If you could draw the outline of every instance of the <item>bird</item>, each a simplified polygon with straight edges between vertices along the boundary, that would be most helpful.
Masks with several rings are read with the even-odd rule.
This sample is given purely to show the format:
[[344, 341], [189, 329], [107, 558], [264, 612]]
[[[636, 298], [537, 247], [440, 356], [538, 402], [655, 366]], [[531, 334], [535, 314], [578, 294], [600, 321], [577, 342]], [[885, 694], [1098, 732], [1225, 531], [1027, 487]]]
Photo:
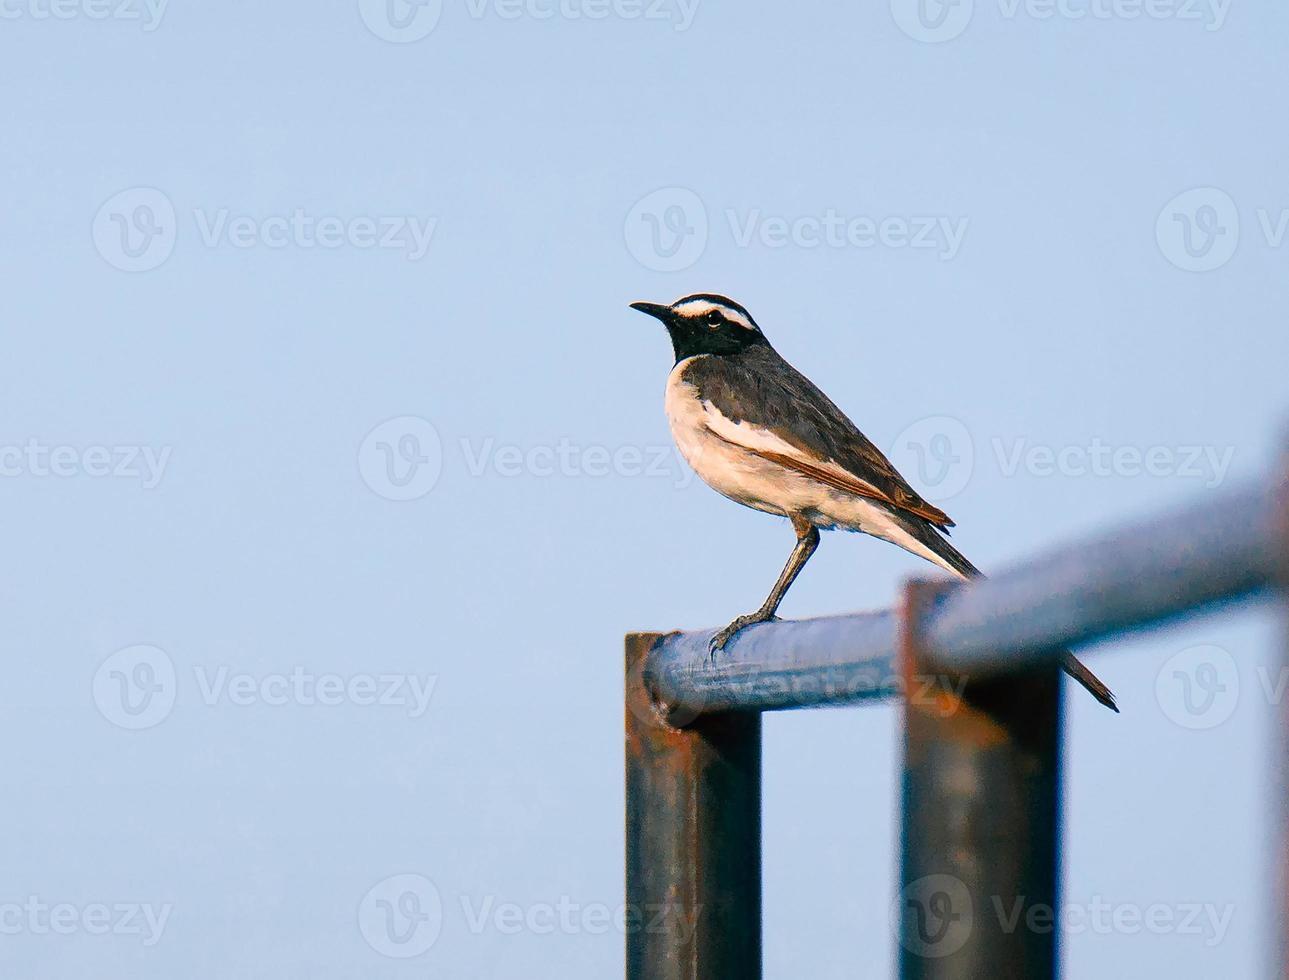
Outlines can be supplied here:
[[[668, 330], [675, 359], [666, 384], [665, 408], [673, 438], [682, 456], [702, 480], [725, 497], [759, 511], [789, 519], [798, 540], [765, 601], [755, 612], [739, 616], [712, 636], [708, 652], [713, 659], [745, 627], [774, 620], [784, 596], [819, 545], [821, 529], [859, 532], [888, 541], [967, 581], [983, 575], [946, 537], [955, 524], [946, 513], [921, 497], [839, 407], [776, 351], [746, 308], [720, 293], [697, 293], [668, 304], [633, 302], [630, 307], [660, 321]], [[1061, 666], [1102, 704], [1118, 713], [1114, 695], [1085, 665], [1066, 651]]]

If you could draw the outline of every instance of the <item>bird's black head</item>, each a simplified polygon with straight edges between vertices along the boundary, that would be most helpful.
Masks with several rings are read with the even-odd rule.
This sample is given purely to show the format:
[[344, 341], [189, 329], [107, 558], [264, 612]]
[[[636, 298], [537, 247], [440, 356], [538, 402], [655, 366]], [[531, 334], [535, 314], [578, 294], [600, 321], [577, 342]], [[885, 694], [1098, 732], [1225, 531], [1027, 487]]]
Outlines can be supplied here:
[[645, 302], [632, 303], [631, 307], [659, 319], [668, 328], [677, 361], [699, 354], [732, 355], [768, 342], [751, 316], [744, 307], [726, 297], [714, 294], [695, 294], [682, 298], [669, 306]]

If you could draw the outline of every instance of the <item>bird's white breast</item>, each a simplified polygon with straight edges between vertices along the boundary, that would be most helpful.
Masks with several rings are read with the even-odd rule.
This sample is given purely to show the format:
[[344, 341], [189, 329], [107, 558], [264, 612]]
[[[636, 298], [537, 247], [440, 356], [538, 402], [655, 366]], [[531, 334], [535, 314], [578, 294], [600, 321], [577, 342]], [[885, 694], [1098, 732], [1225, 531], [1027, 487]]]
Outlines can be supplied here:
[[697, 355], [678, 362], [669, 376], [665, 399], [665, 408], [674, 440], [682, 455], [704, 482], [722, 494], [749, 507], [775, 514], [786, 515], [796, 510], [791, 477], [783, 468], [750, 452], [744, 447], [716, 435], [711, 428], [711, 412], [719, 413], [715, 407], [703, 401], [696, 386], [684, 380], [684, 372], [696, 359], [713, 355]]

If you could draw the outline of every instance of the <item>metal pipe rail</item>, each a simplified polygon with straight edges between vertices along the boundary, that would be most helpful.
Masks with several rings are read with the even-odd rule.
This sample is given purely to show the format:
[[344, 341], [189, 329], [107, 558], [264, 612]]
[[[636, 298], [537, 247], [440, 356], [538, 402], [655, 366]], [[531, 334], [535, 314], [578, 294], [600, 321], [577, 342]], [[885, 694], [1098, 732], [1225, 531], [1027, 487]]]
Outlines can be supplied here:
[[627, 933], [627, 975], [632, 980], [760, 977], [760, 711], [856, 703], [900, 694], [905, 706], [900, 963], [904, 978], [1055, 977], [1057, 922], [1019, 929], [992, 916], [992, 908], [1025, 906], [1051, 918], [1058, 904], [1061, 707], [1059, 651], [1223, 604], [1269, 595], [1289, 579], [1289, 494], [1282, 479], [1217, 494], [1200, 504], [1040, 556], [985, 581], [910, 581], [898, 609], [761, 625], [744, 630], [713, 663], [706, 652], [710, 632], [628, 635], [626, 667], [627, 906], [639, 920]]

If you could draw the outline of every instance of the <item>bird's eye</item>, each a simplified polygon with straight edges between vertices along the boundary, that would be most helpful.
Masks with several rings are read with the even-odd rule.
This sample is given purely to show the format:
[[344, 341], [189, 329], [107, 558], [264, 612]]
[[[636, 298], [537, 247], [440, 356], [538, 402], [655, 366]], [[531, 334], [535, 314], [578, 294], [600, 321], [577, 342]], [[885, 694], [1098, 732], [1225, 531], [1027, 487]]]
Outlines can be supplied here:
[[705, 322], [710, 326], [719, 326], [723, 321], [723, 317], [721, 313], [715, 309], [706, 313]]

